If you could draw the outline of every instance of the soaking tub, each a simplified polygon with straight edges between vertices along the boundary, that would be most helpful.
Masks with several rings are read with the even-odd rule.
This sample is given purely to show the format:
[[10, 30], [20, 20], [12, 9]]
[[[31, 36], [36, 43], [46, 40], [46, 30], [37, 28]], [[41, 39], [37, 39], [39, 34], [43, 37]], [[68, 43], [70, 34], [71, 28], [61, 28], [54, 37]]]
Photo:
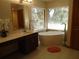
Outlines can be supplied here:
[[46, 32], [40, 32], [39, 35], [40, 45], [47, 45], [45, 46], [52, 45], [58, 45], [62, 44], [62, 43], [64, 39], [64, 32], [60, 31], [48, 31]]

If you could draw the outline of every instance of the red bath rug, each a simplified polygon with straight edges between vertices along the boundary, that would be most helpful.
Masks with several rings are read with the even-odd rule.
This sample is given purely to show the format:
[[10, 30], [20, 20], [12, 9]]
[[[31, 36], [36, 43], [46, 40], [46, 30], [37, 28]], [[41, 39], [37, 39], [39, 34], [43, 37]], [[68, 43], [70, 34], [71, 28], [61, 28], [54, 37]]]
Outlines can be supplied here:
[[61, 51], [62, 50], [58, 47], [52, 46], [53, 47], [49, 47], [47, 48], [48, 52], [52, 53], [56, 53]]

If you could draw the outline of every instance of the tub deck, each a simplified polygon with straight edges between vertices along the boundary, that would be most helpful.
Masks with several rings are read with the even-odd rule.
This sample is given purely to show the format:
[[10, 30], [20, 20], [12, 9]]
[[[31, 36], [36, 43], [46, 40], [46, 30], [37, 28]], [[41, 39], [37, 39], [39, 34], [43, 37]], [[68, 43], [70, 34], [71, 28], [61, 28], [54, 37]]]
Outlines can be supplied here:
[[64, 32], [54, 31], [50, 31], [46, 32], [40, 32], [39, 35], [40, 44], [43, 45], [49, 46], [52, 45], [59, 45], [63, 43], [64, 39]]

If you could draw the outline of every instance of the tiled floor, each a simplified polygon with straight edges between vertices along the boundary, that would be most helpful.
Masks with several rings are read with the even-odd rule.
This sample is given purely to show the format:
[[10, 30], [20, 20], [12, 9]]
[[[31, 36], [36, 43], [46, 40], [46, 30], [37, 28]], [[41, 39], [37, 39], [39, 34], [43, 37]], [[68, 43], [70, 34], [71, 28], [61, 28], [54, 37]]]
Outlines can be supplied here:
[[15, 53], [11, 55], [10, 56], [5, 58], [6, 59], [79, 59], [79, 51], [67, 48], [62, 46], [57, 46], [61, 48], [61, 52], [55, 53], [50, 53], [47, 51], [47, 47], [46, 46], [42, 46], [38, 48], [35, 50], [35, 51], [27, 55], [24, 55], [19, 53]]

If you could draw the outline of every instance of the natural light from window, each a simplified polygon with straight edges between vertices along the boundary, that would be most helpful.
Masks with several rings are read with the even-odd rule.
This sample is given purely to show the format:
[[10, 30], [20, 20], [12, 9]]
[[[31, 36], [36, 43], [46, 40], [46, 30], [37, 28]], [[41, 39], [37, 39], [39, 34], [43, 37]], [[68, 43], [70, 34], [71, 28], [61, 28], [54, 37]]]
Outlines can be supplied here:
[[32, 23], [31, 21], [32, 25], [32, 29], [35, 31], [41, 30], [44, 29], [44, 8], [32, 8]]
[[68, 11], [69, 11], [68, 7], [63, 7], [61, 8], [52, 8], [48, 9], [48, 29], [59, 30], [64, 30], [65, 26], [66, 23], [66, 28], [67, 30], [68, 20]]

